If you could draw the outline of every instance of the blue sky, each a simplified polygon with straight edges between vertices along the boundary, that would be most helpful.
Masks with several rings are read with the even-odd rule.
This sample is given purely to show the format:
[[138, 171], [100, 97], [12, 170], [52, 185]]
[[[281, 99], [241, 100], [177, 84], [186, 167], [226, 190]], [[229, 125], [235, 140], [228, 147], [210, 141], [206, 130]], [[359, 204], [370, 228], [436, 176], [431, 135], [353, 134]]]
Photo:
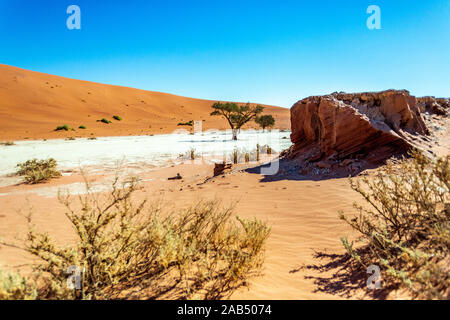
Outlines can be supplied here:
[[[112, 0], [0, 0], [0, 63], [67, 77], [215, 100], [250, 101], [289, 107], [298, 100], [307, 96], [330, 93], [334, 91], [369, 91], [393, 88], [410, 90], [415, 95], [450, 96], [450, 0], [391, 0], [387, 1], [371, 0], [316, 1], [286, 0], [163, 0], [159, 1], [141, 0], [116, 1]], [[81, 30], [68, 30], [66, 26], [67, 6], [75, 4], [81, 8]], [[367, 7], [374, 4], [381, 8], [381, 30], [370, 30], [366, 27]]]

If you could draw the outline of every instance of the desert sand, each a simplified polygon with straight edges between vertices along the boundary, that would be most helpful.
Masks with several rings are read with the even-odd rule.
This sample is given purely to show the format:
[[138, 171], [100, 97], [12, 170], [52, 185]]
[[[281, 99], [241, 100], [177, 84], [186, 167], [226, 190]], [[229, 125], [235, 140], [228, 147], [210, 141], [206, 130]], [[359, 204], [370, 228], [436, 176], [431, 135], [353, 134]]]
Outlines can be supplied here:
[[[120, 136], [171, 133], [175, 130], [191, 128], [184, 126], [176, 126], [180, 122], [184, 123], [191, 120], [202, 121], [204, 130], [213, 129], [228, 129], [228, 125], [225, 120], [220, 117], [211, 117], [211, 105], [217, 101], [195, 99], [164, 93], [147, 91], [130, 88], [70, 79], [22, 69], [0, 64], [0, 140], [51, 139], [70, 137], [107, 136]], [[272, 114], [276, 120], [276, 128], [283, 129], [290, 129], [289, 109], [271, 106], [266, 106], [264, 114]], [[66, 124], [76, 131], [64, 131], [54, 132], [55, 128]], [[110, 125], [96, 121], [103, 118], [113, 121]], [[116, 121], [111, 118], [115, 115], [122, 117], [123, 121]], [[86, 126], [85, 130], [77, 128], [82, 125]], [[255, 127], [254, 123], [245, 128]]]
[[[256, 217], [268, 223], [272, 229], [267, 245], [266, 258], [262, 276], [251, 279], [249, 286], [239, 289], [229, 298], [236, 299], [332, 299], [365, 297], [365, 291], [350, 283], [348, 287], [334, 273], [342, 273], [341, 266], [337, 266], [328, 270], [314, 270], [314, 266], [318, 267], [328, 262], [326, 258], [317, 257], [315, 253], [336, 254], [345, 253], [339, 237], [353, 234], [351, 229], [338, 218], [338, 210], [352, 211], [352, 204], [356, 199], [355, 194], [349, 187], [347, 179], [333, 179], [318, 181], [302, 180], [292, 177], [277, 181], [268, 181], [256, 171], [236, 168], [231, 173], [205, 181], [212, 176], [214, 166], [210, 164], [192, 164], [189, 160], [186, 164], [150, 171], [140, 176], [143, 181], [138, 196], [156, 201], [163, 201], [165, 207], [184, 208], [201, 200], [219, 199], [224, 206], [236, 203], [235, 214], [247, 218]], [[33, 219], [40, 230], [47, 231], [62, 245], [73, 243], [75, 238], [71, 225], [64, 215], [64, 207], [57, 201], [57, 189], [64, 190], [66, 186], [82, 181], [82, 177], [75, 172], [72, 176], [59, 178], [43, 185], [19, 185], [0, 188], [0, 234], [5, 240], [12, 241], [25, 236], [25, 218], [17, 213], [27, 214], [32, 205]], [[33, 259], [21, 250], [7, 247], [0, 249], [0, 260], [5, 268], [27, 272]], [[88, 177], [92, 182], [107, 185], [108, 175], [98, 175]], [[176, 181], [167, 181], [168, 177], [174, 176], [180, 172], [184, 180]], [[336, 282], [342, 284], [336, 287], [332, 284]], [[45, 193], [36, 193], [45, 188]]]

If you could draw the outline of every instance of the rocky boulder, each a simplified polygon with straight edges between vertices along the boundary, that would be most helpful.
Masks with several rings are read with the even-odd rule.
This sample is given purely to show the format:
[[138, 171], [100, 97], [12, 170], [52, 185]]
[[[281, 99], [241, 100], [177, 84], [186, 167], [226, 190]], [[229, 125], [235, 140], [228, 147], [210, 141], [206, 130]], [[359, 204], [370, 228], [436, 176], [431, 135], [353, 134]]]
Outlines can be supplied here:
[[404, 153], [412, 147], [420, 147], [418, 136], [427, 135], [429, 132], [422, 117], [415, 97], [410, 95], [408, 91], [387, 90], [389, 91], [350, 94], [341, 92], [323, 96], [314, 96], [306, 98], [296, 103], [291, 109], [291, 138], [293, 145], [288, 153], [288, 157], [302, 160], [306, 163], [320, 163], [318, 167], [327, 169], [333, 167], [333, 163], [339, 165], [346, 159], [364, 160], [373, 163], [378, 163], [395, 154]]

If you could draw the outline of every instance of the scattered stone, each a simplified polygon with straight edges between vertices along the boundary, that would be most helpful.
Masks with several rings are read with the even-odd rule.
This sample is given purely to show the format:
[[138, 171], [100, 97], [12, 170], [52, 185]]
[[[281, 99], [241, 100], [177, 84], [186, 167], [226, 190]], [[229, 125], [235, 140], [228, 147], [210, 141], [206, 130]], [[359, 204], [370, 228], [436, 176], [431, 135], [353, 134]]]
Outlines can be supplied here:
[[177, 176], [173, 177], [169, 177], [168, 180], [179, 180], [183, 179], [181, 175], [179, 174], [181, 173], [177, 173]]

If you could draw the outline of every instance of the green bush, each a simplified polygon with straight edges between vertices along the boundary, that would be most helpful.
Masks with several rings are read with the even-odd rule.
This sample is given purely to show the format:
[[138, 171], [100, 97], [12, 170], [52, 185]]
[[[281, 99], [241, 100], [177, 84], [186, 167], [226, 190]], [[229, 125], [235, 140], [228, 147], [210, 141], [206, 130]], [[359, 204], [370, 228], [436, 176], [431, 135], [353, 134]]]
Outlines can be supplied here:
[[355, 204], [358, 214], [349, 218], [341, 212], [340, 217], [359, 233], [360, 237], [356, 241], [361, 245], [357, 248], [345, 238], [341, 239], [345, 248], [356, 263], [364, 269], [371, 264], [377, 264], [383, 268], [385, 286], [395, 288], [401, 287], [409, 290], [413, 297], [429, 299], [449, 299], [450, 275], [449, 251], [450, 247], [450, 155], [433, 161], [415, 151], [411, 159], [405, 159], [397, 166], [391, 163], [379, 170], [374, 179], [365, 177], [360, 181], [351, 181], [351, 188], [360, 193], [370, 206], [369, 210]]
[[114, 119], [118, 121], [122, 121], [122, 117], [115, 115], [114, 114], [113, 119]]
[[79, 129], [86, 129], [86, 126], [82, 125], [81, 126], [80, 124]]
[[111, 121], [105, 118], [100, 119], [102, 120], [97, 120], [97, 122], [101, 122], [107, 124], [113, 123]]
[[56, 131], [60, 131], [64, 130], [65, 131], [69, 131], [70, 129], [70, 128], [67, 124], [63, 124], [65, 125], [59, 126], [54, 130]]
[[25, 182], [31, 184], [35, 184], [44, 182], [49, 180], [53, 178], [61, 176], [60, 172], [56, 170], [57, 164], [56, 159], [51, 158], [47, 160], [41, 160], [35, 159], [26, 161], [25, 163], [21, 163], [17, 164], [18, 169], [17, 174], [24, 177]]
[[194, 125], [193, 120], [189, 120], [191, 121], [185, 122], [186, 123], [181, 122], [176, 125], [180, 126], [192, 126]]

